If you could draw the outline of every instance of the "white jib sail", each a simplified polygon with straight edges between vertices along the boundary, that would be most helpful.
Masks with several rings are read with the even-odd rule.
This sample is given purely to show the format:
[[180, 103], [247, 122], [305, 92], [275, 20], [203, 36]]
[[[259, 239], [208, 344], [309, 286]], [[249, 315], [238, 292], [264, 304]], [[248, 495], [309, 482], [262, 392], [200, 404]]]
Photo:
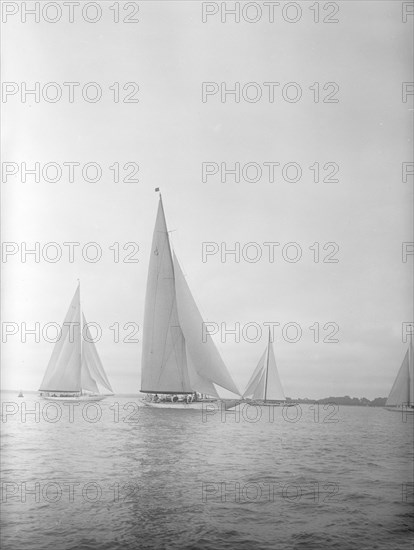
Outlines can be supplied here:
[[248, 383], [245, 391], [242, 397], [251, 397], [255, 399], [264, 399], [265, 380], [266, 368], [267, 350], [266, 348], [260, 359], [257, 366], [254, 371]]
[[[211, 388], [213, 384], [220, 386], [240, 396], [239, 391], [233, 381], [230, 374], [213, 341], [210, 335], [205, 334], [203, 338], [203, 320], [182, 272], [178, 261], [174, 254], [174, 264], [175, 288], [179, 321], [185, 341], [187, 356], [191, 361], [191, 367], [196, 373], [198, 378], [201, 379]], [[198, 385], [192, 389], [203, 393], [211, 393]]]
[[98, 393], [97, 383], [113, 394], [113, 391], [111, 385], [104, 370], [102, 363], [97, 351], [95, 344], [88, 328], [85, 316], [83, 314], [83, 326], [82, 367], [82, 373], [81, 377], [82, 383], [82, 389], [86, 389]]

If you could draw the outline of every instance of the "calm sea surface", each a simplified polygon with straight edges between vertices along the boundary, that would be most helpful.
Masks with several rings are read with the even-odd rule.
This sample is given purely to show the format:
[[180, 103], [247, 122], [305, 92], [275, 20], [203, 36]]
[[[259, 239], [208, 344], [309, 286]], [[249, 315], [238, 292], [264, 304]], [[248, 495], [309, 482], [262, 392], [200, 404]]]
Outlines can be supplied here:
[[[2, 395], [3, 407], [2, 430], [2, 548], [9, 550], [90, 549], [285, 549], [413, 549], [413, 418], [377, 408], [307, 406], [285, 409], [252, 408], [239, 410], [240, 418], [231, 413], [223, 417], [220, 411], [174, 411], [137, 408], [137, 398], [113, 397], [87, 408], [82, 404], [70, 411], [68, 407], [51, 405], [32, 396], [20, 399], [6, 392]], [[22, 419], [23, 407], [37, 412]]]

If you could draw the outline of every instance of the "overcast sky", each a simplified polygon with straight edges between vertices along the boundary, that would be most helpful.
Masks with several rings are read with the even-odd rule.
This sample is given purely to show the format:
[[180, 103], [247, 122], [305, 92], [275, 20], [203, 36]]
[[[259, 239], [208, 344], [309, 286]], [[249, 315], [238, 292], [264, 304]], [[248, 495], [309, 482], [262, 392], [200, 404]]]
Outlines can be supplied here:
[[[161, 188], [173, 244], [205, 321], [228, 325], [257, 323], [265, 330], [257, 343], [214, 335], [215, 341], [238, 387], [243, 390], [267, 343], [264, 322], [296, 323], [302, 327], [302, 337], [296, 344], [283, 339], [280, 327], [275, 330], [275, 354], [285, 394], [293, 397], [343, 395], [374, 397], [388, 394], [405, 352], [401, 324], [412, 320], [412, 255], [402, 262], [402, 243], [412, 241], [412, 175], [402, 182], [402, 163], [411, 160], [412, 95], [402, 102], [402, 83], [412, 81], [412, 18], [402, 23], [401, 3], [383, 1], [339, 2], [338, 23], [315, 23], [310, 1], [301, 3], [302, 13], [297, 23], [285, 21], [279, 8], [272, 24], [265, 10], [259, 22], [222, 23], [219, 13], [202, 22], [202, 2], [139, 2], [139, 23], [114, 23], [110, 3], [101, 2], [102, 19], [94, 24], [82, 20], [77, 11], [71, 24], [66, 12], [57, 23], [22, 21], [20, 12], [9, 17], [3, 27], [3, 82], [15, 82], [19, 90], [3, 104], [3, 162], [33, 163], [96, 162], [102, 167], [102, 179], [94, 184], [83, 179], [79, 170], [71, 184], [65, 171], [60, 182], [35, 182], [31, 175], [22, 183], [20, 171], [2, 183], [2, 241], [19, 243], [19, 253], [3, 259], [2, 319], [3, 323], [17, 323], [19, 334], [9, 336], [2, 350], [2, 388], [37, 390], [54, 345], [29, 335], [26, 343], [21, 342], [21, 324], [62, 322], [80, 277], [82, 306], [87, 319], [101, 324], [103, 333], [97, 347], [115, 392], [134, 392], [140, 389], [141, 343], [115, 343], [112, 325], [119, 322], [121, 340], [131, 331], [121, 328], [129, 322], [142, 326], [148, 261], [157, 205], [156, 186]], [[263, 176], [258, 182], [220, 180], [220, 173], [202, 181], [202, 162], [229, 164], [255, 162], [263, 167]], [[258, 102], [221, 100], [219, 92], [202, 103], [202, 82], [226, 83], [228, 88], [254, 81], [264, 94]], [[202, 242], [226, 243], [228, 248], [255, 241], [264, 255], [257, 263], [211, 255], [203, 263]], [[37, 243], [59, 242], [64, 255], [58, 263], [20, 259], [21, 242], [32, 248]], [[37, 83], [59, 82], [64, 96], [54, 104], [28, 95], [26, 104], [21, 102], [22, 82], [31, 88]], [[280, 167], [275, 167], [275, 182], [270, 182], [263, 162], [298, 163], [303, 177], [296, 183], [283, 180]], [[127, 162], [139, 164], [138, 182], [114, 182], [110, 166], [117, 162], [122, 166]], [[310, 326], [319, 323], [321, 340], [329, 333], [322, 328], [328, 321], [339, 325], [338, 343], [315, 343]], [[339, 165], [338, 182], [314, 182], [310, 166], [320, 162], [322, 178], [328, 174], [323, 165], [329, 162]], [[121, 99], [135, 88], [122, 89], [125, 82], [137, 82], [139, 103], [114, 103], [114, 82], [119, 82]], [[121, 259], [134, 248], [122, 249], [126, 242], [138, 243], [137, 263], [114, 262], [112, 244], [119, 242]], [[92, 104], [82, 99], [80, 90], [87, 82], [97, 82], [103, 90], [102, 100]], [[96, 263], [85, 262], [79, 249], [92, 240], [100, 244], [103, 258]], [[299, 244], [303, 255], [296, 263], [284, 260], [281, 248], [291, 241]], [[303, 93], [296, 103], [282, 97], [284, 84], [295, 81]], [[337, 242], [336, 263], [324, 263], [324, 243]], [[322, 89], [326, 82], [338, 83], [337, 104], [322, 101], [334, 88]], [[62, 82], [79, 82], [73, 104]], [[71, 264], [64, 242], [80, 242]], [[279, 82], [271, 104], [265, 82]], [[272, 263], [265, 242], [279, 242]], [[320, 261], [316, 263], [310, 246], [320, 242]], [[120, 3], [120, 19], [134, 9]], [[315, 88], [308, 87], [319, 82], [320, 102], [314, 103]], [[294, 96], [295, 87], [284, 90]]]

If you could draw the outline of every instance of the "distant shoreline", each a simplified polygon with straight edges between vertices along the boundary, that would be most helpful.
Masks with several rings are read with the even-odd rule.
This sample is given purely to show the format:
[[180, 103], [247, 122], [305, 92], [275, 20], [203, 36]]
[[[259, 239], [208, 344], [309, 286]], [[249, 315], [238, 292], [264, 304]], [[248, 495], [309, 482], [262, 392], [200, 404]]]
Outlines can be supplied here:
[[[325, 405], [331, 403], [338, 405], [353, 406], [384, 407], [387, 399], [386, 397], [377, 397], [372, 400], [362, 397], [362, 398], [346, 396], [341, 396], [339, 397], [328, 397], [319, 399], [303, 398], [287, 398], [287, 402], [294, 402], [300, 404], [321, 404]], [[137, 393], [118, 393], [110, 397], [127, 397], [138, 398], [143, 396], [145, 394]], [[0, 393], [18, 394], [20, 390], [10, 390], [2, 389]], [[35, 390], [21, 390], [25, 394], [35, 395], [39, 392]]]

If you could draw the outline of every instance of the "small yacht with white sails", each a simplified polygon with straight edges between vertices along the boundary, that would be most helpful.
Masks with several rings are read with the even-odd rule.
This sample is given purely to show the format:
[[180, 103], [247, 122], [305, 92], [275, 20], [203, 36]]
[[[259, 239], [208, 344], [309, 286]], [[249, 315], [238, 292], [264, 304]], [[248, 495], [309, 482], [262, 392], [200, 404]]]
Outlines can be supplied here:
[[[80, 283], [79, 283], [72, 300], [61, 328], [61, 334], [55, 345], [39, 390], [40, 396], [47, 400], [76, 402], [83, 401], [100, 401], [108, 395], [113, 395], [113, 391], [104, 369], [88, 327], [84, 314], [81, 315], [80, 292]], [[109, 394], [100, 393], [99, 386], [107, 390]]]
[[256, 367], [247, 385], [243, 398], [258, 405], [271, 406], [277, 406], [282, 404], [291, 405], [293, 403], [287, 402], [280, 379], [277, 367], [269, 327], [269, 333], [267, 346]]
[[414, 413], [414, 383], [413, 360], [413, 349], [412, 340], [411, 340], [395, 380], [385, 405], [385, 408], [390, 411], [410, 413]]

